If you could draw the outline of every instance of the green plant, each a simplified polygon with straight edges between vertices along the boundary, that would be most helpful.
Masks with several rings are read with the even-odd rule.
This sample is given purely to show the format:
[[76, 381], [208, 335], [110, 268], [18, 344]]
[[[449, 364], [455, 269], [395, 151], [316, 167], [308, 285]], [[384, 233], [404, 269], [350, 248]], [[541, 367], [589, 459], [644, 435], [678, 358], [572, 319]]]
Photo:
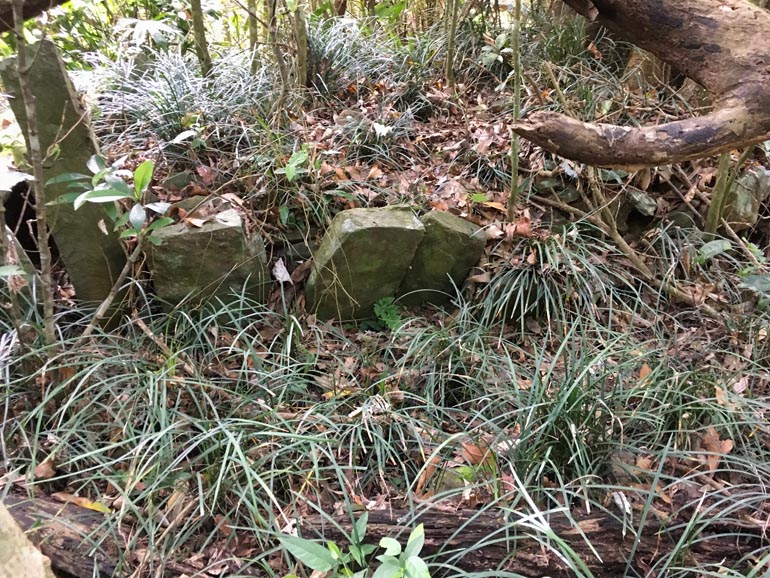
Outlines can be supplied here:
[[[46, 184], [55, 184], [68, 183], [68, 188], [78, 189], [78, 191], [63, 194], [54, 202], [59, 204], [72, 202], [75, 211], [87, 203], [104, 204], [106, 213], [114, 223], [114, 231], [122, 230], [120, 234], [121, 238], [132, 237], [146, 234], [154, 245], [160, 241], [150, 233], [173, 222], [170, 217], [161, 217], [153, 221], [145, 228], [148, 217], [148, 210], [161, 216], [171, 205], [165, 202], [142, 203], [153, 176], [154, 164], [153, 160], [147, 160], [142, 163], [132, 172], [120, 169], [126, 159], [122, 158], [111, 166], [107, 166], [103, 157], [94, 154], [86, 164], [93, 174], [91, 177], [77, 173], [67, 173], [51, 178]], [[128, 201], [132, 204], [127, 211], [119, 212], [118, 201]], [[129, 187], [123, 177], [130, 177], [133, 181], [133, 188]]]
[[[335, 577], [346, 577], [365, 578], [367, 574], [367, 557], [377, 549], [374, 545], [363, 543], [366, 534], [368, 518], [368, 513], [364, 513], [354, 524], [349, 546], [347, 551], [343, 552], [337, 544], [331, 541], [327, 542], [325, 547], [315, 541], [293, 536], [284, 535], [279, 537], [279, 541], [285, 549], [307, 567], [320, 572], [330, 573]], [[353, 562], [362, 570], [355, 572], [350, 568]]]
[[[368, 574], [367, 557], [377, 549], [373, 544], [363, 544], [369, 513], [365, 513], [355, 522], [348, 550], [344, 552], [335, 542], [329, 541], [324, 546], [315, 541], [293, 536], [280, 536], [279, 541], [284, 548], [303, 564], [314, 571], [327, 573], [334, 578], [365, 578]], [[375, 571], [372, 578], [430, 578], [430, 572], [420, 553], [424, 544], [424, 524], [419, 524], [410, 534], [406, 547], [402, 550], [401, 544], [393, 538], [383, 536], [378, 545], [385, 549], [384, 553], [376, 557], [380, 564]], [[354, 572], [351, 568], [353, 562], [362, 569]]]
[[379, 546], [385, 549], [385, 553], [376, 557], [381, 564], [374, 573], [373, 578], [430, 578], [430, 572], [426, 564], [419, 555], [424, 544], [424, 524], [419, 524], [410, 534], [406, 547], [403, 551], [399, 542], [392, 538], [385, 537], [380, 540]]
[[399, 309], [393, 297], [384, 297], [375, 302], [374, 307], [374, 312], [378, 319], [391, 331], [397, 331], [403, 323]]

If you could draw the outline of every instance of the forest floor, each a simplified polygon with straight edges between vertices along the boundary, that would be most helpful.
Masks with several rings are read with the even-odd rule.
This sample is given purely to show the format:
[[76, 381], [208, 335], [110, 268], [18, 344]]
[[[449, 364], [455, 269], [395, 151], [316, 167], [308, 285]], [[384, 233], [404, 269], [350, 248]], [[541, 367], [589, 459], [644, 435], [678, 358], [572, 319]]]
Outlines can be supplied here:
[[[62, 341], [53, 350], [33, 349], [10, 358], [4, 406], [2, 489], [97, 511], [91, 537], [101, 545], [102, 574], [311, 576], [312, 556], [280, 540], [298, 527], [307, 538], [323, 523], [348, 531], [334, 538], [345, 553], [364, 542], [349, 526], [367, 512], [368, 541], [407, 532], [433, 515], [423, 555], [432, 573], [463, 577], [481, 569], [531, 576], [763, 576], [768, 570], [770, 455], [768, 344], [766, 206], [754, 226], [714, 238], [699, 231], [719, 170], [713, 159], [631, 173], [585, 167], [520, 141], [519, 199], [513, 222], [506, 219], [511, 182], [510, 88], [500, 83], [506, 72], [478, 64], [500, 41], [486, 35], [461, 82], [450, 89], [434, 70], [421, 71], [419, 81], [384, 75], [341, 79], [318, 66], [331, 95], [310, 94], [301, 107], [288, 103], [281, 129], [249, 128], [241, 109], [222, 119], [220, 96], [186, 102], [180, 95], [200, 96], [187, 60], [158, 60], [142, 82], [101, 94], [95, 127], [112, 161], [128, 153], [127, 169], [151, 157], [157, 165], [152, 191], [169, 203], [197, 194], [214, 195], [234, 206], [274, 247], [271, 266], [291, 239], [316, 244], [334, 214], [348, 208], [408, 204], [418, 212], [448, 211], [483, 227], [488, 241], [483, 259], [447, 309], [408, 310], [392, 302], [377, 319], [356, 323], [324, 322], [305, 312], [301, 289], [308, 263], [291, 263], [292, 289], [275, 282], [267, 305], [240, 300], [163, 311], [153, 301], [144, 271], [135, 271], [130, 312], [123, 324], [75, 347], [84, 319], [67, 284], [58, 287]], [[558, 64], [528, 63], [525, 109], [571, 106], [575, 114], [613, 121], [655, 122], [693, 112], [676, 89], [664, 85], [630, 89], [626, 70], [609, 71], [607, 49], [598, 41]], [[338, 577], [361, 566], [354, 554], [334, 558], [325, 572]], [[767, 170], [767, 149], [758, 145], [740, 170]], [[150, 102], [159, 77], [179, 98]], [[177, 212], [177, 217], [194, 227], [212, 214]], [[237, 143], [254, 136], [256, 143], [245, 156]], [[49, 556], [64, 556], [51, 539]], [[235, 94], [242, 85], [219, 79]]]

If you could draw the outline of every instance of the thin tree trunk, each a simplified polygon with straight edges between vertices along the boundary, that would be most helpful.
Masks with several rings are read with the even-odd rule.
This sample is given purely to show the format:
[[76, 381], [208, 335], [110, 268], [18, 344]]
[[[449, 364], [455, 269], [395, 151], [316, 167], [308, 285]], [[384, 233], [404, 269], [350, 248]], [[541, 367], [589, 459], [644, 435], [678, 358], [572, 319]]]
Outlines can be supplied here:
[[34, 182], [30, 181], [29, 185], [34, 192], [37, 227], [37, 239], [40, 261], [44, 324], [44, 337], [47, 345], [52, 345], [56, 342], [54, 319], [52, 269], [52, 258], [49, 243], [49, 234], [44, 184], [43, 154], [40, 143], [36, 107], [36, 101], [28, 80], [29, 68], [27, 60], [27, 45], [23, 30], [24, 19], [23, 10], [24, 0], [15, 0], [13, 6], [14, 28], [17, 44], [17, 70], [20, 89], [26, 112], [29, 147], [29, 157], [33, 170]]
[[257, 5], [256, 0], [247, 0], [247, 17], [249, 37], [249, 45], [251, 56], [251, 60], [250, 69], [252, 74], [256, 73], [258, 66], [258, 62], [256, 56], [256, 49], [259, 42], [259, 31], [257, 17]]
[[205, 26], [204, 15], [202, 9], [201, 0], [190, 0], [193, 33], [195, 42], [196, 52], [200, 63], [203, 76], [208, 76], [212, 68], [212, 62], [205, 33]]
[[290, 78], [289, 71], [280, 48], [278, 41], [276, 8], [277, 10], [277, 0], [266, 0], [268, 11], [268, 31], [270, 42], [279, 72], [281, 79], [281, 86], [280, 93], [278, 98], [273, 106], [272, 114], [275, 115], [282, 109], [286, 101], [290, 84]]

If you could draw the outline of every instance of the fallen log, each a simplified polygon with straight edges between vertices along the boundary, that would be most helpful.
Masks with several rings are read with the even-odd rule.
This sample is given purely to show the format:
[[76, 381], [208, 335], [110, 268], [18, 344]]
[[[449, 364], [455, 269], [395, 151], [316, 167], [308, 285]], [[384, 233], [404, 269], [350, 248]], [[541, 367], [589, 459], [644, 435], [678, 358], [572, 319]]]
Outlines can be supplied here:
[[[635, 569], [641, 575], [674, 552], [689, 525], [651, 520], [639, 527], [639, 523], [626, 525], [604, 512], [570, 518], [559, 512], [540, 518], [509, 512], [506, 520], [503, 511], [481, 512], [471, 510], [447, 511], [435, 509], [429, 510], [386, 510], [369, 512], [365, 543], [377, 544], [383, 536], [395, 537], [404, 544], [411, 530], [421, 522], [425, 527], [425, 543], [422, 555], [452, 567], [475, 571], [500, 569], [530, 578], [567, 578], [575, 575], [569, 567], [582, 565], [597, 578], [615, 578]], [[46, 497], [32, 499], [10, 495], [3, 500], [9, 512], [43, 554], [49, 558], [54, 571], [63, 571], [78, 578], [105, 577], [126, 575], [130, 569], [119, 570], [119, 553], [127, 550], [121, 535], [129, 535], [131, 529], [108, 524], [106, 515], [71, 504], [63, 504]], [[762, 548], [762, 528], [726, 527], [720, 528], [720, 535], [702, 533], [688, 538], [689, 549], [679, 552], [687, 556], [680, 562], [694, 568], [712, 563], [725, 568], [740, 568], [748, 555]], [[334, 541], [344, 549], [353, 527], [348, 516], [312, 515], [298, 521], [303, 537]], [[184, 563], [170, 562], [162, 564], [165, 576], [191, 575], [200, 572]], [[433, 575], [440, 576], [438, 568]]]
[[[640, 527], [630, 524], [624, 527], [622, 522], [603, 513], [581, 516], [570, 520], [563, 513], [544, 517], [544, 524], [536, 518], [511, 513], [506, 521], [501, 513], [481, 513], [474, 511], [447, 512], [434, 509], [413, 514], [406, 510], [369, 511], [366, 538], [366, 543], [377, 544], [383, 536], [397, 537], [404, 545], [411, 529], [420, 523], [424, 523], [425, 535], [424, 556], [437, 555], [436, 561], [470, 571], [492, 570], [497, 568], [530, 578], [572, 578], [576, 573], [570, 568], [585, 567], [596, 578], [616, 578], [634, 570], [645, 576], [649, 569], [674, 551], [686, 528], [685, 524], [670, 526], [651, 520]], [[745, 556], [761, 547], [760, 539], [756, 532], [733, 532], [729, 535], [699, 535], [683, 553], [687, 554], [686, 563], [694, 568], [709, 564], [721, 564], [723, 568], [740, 567]], [[324, 538], [343, 546], [352, 531], [352, 522], [347, 516], [337, 516], [332, 519], [322, 515], [314, 515], [302, 519], [300, 524], [304, 538]], [[568, 558], [563, 557], [570, 549], [573, 555]], [[568, 548], [556, 544], [561, 540]]]
[[117, 565], [119, 540], [110, 532], [104, 515], [88, 509], [43, 498], [30, 499], [13, 495], [3, 497], [3, 503], [17, 523], [27, 533], [27, 537], [50, 559], [52, 568], [56, 571], [63, 571], [78, 578], [102, 577], [107, 578], [115, 575]]
[[714, 96], [714, 111], [709, 114], [654, 126], [630, 127], [584, 122], [549, 111], [537, 112], [513, 124], [513, 131], [551, 152], [592, 165], [636, 169], [710, 156], [770, 139], [770, 42], [770, 13], [743, 0], [592, 0], [563, 0], [567, 4], [591, 21], [603, 25], [619, 37], [645, 49], [704, 87]]

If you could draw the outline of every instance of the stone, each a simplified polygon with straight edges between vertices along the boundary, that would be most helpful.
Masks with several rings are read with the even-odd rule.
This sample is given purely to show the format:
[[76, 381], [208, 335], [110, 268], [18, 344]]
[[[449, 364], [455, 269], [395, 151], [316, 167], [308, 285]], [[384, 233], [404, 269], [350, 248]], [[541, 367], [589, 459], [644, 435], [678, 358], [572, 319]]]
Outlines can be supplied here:
[[761, 166], [746, 171], [736, 178], [730, 190], [727, 195], [723, 217], [736, 232], [742, 231], [752, 227], [757, 223], [762, 203], [770, 196], [770, 171]]
[[482, 231], [478, 226], [450, 213], [441, 211], [432, 211], [421, 218], [425, 232], [407, 274], [404, 278], [399, 291], [400, 296], [399, 303], [406, 305], [416, 305], [428, 302], [438, 305], [448, 304], [456, 292], [455, 287], [460, 287], [468, 275], [471, 268], [479, 263], [485, 244], [485, 239]]
[[352, 209], [344, 211], [335, 216], [314, 257], [314, 261], [306, 285], [307, 309], [322, 319], [360, 319], [372, 316], [374, 303], [383, 298], [395, 296], [408, 270], [424, 232], [424, 226], [408, 207], [388, 207], [371, 209]]
[[263, 239], [257, 235], [250, 238], [246, 236], [241, 218], [236, 210], [230, 209], [220, 213], [201, 227], [191, 227], [183, 222], [161, 228], [153, 233], [161, 242], [157, 245], [148, 245], [146, 252], [156, 294], [161, 299], [174, 307], [190, 297], [192, 306], [214, 296], [227, 300], [234, 294], [245, 294], [257, 302], [264, 303], [266, 284], [269, 280], [267, 269], [267, 258]]
[[[65, 173], [86, 173], [87, 162], [98, 150], [87, 115], [80, 105], [79, 100], [53, 43], [46, 39], [28, 48], [31, 65], [29, 79], [36, 101], [41, 151], [57, 151], [44, 164], [44, 180]], [[97, 204], [88, 203], [75, 212], [71, 204], [49, 205], [48, 216], [52, 234], [79, 299], [86, 302], [100, 302], [108, 295], [127, 258], [117, 233], [111, 232], [112, 227], [103, 207]], [[0, 61], [0, 78], [9, 97], [10, 105], [16, 118], [24, 133], [29, 148], [26, 111], [20, 93], [14, 57]], [[66, 183], [46, 187], [45, 195], [48, 202], [54, 201], [66, 191]], [[107, 223], [106, 234], [99, 228], [100, 221]]]

